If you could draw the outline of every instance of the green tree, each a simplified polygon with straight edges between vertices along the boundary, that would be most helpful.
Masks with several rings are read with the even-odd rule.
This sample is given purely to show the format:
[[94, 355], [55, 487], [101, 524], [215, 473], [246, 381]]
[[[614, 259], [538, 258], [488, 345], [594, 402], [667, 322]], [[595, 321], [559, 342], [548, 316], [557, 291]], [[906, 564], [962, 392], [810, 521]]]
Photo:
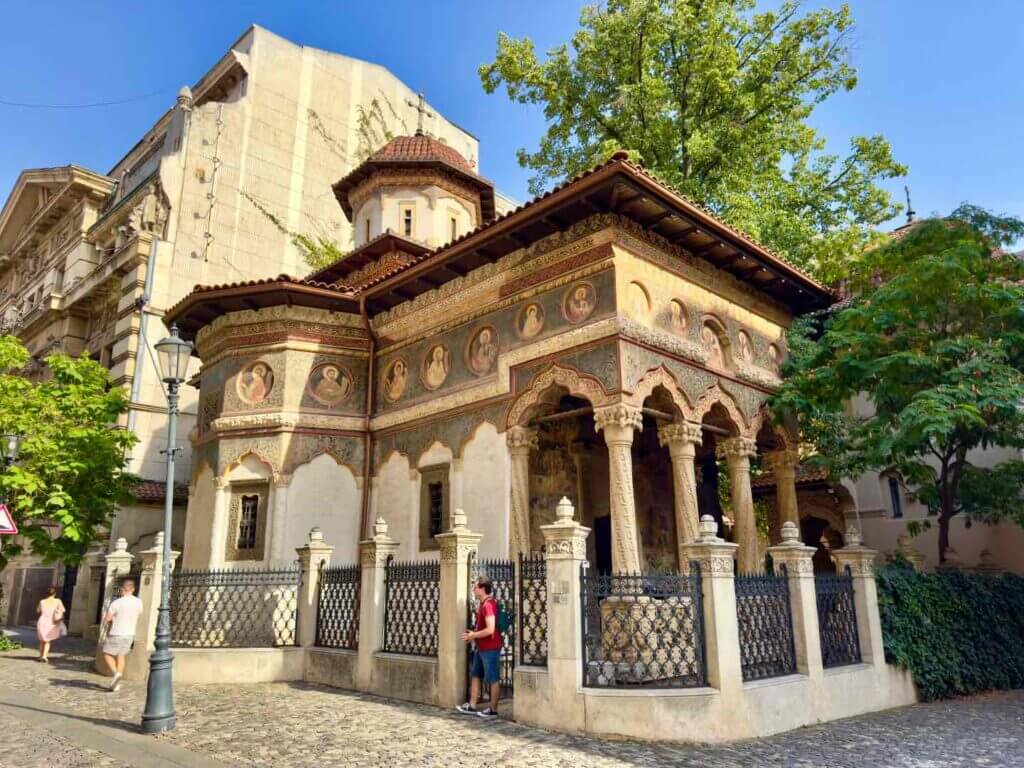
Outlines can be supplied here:
[[826, 153], [824, 140], [807, 122], [816, 106], [838, 92], [854, 89], [857, 78], [848, 62], [852, 20], [848, 6], [803, 13], [799, 0], [786, 0], [778, 10], [756, 13], [754, 0], [610, 0], [601, 6], [586, 6], [570, 46], [561, 44], [539, 60], [531, 40], [498, 35], [496, 60], [479, 68], [484, 89], [490, 94], [503, 85], [513, 102], [542, 106], [549, 126], [536, 151], [519, 150], [519, 164], [537, 171], [530, 184], [535, 195], [557, 180], [580, 173], [623, 147], [659, 177], [710, 208], [713, 212], [828, 281], [843, 275], [846, 255], [861, 251], [873, 237], [873, 228], [901, 210], [876, 182], [906, 174], [906, 168], [894, 160], [888, 143], [882, 136], [854, 137], [846, 155]]
[[[59, 353], [45, 358], [46, 372], [40, 381], [29, 380], [23, 373], [29, 356], [24, 346], [13, 336], [0, 337], [0, 433], [15, 432], [23, 436], [19, 459], [9, 471], [0, 473], [0, 491], [7, 496], [9, 508], [30, 549], [48, 561], [76, 562], [87, 545], [106, 533], [116, 506], [130, 501], [134, 478], [125, 472], [126, 454], [137, 438], [117, 425], [118, 417], [128, 409], [124, 388], [111, 386], [108, 370], [87, 357], [73, 358]], [[5, 539], [0, 555], [0, 569], [24, 547]], [[53, 537], [54, 525], [59, 525], [59, 535]]]
[[[784, 383], [772, 402], [776, 413], [795, 413], [804, 437], [817, 447], [817, 461], [829, 463], [834, 475], [855, 477], [870, 471], [890, 471], [935, 515], [939, 528], [939, 561], [949, 546], [949, 521], [959, 514], [990, 523], [1009, 518], [1024, 526], [1024, 506], [1021, 502], [1024, 462], [1012, 459], [992, 467], [978, 466], [975, 450], [997, 446], [1024, 448], [1024, 263], [999, 249], [1024, 235], [1024, 221], [995, 215], [965, 204], [947, 218], [924, 221], [906, 231], [906, 235], [866, 254], [858, 263], [850, 283], [854, 298], [844, 307], [823, 316], [800, 320], [790, 331], [790, 357], [783, 369]], [[872, 413], [856, 415], [848, 405], [858, 394], [869, 401]]]

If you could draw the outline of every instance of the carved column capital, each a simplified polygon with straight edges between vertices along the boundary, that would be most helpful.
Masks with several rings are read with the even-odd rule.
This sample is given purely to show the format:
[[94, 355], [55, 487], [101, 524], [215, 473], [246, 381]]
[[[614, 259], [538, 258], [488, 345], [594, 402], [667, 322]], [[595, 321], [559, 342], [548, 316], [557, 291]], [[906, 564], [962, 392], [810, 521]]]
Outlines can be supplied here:
[[509, 449], [514, 454], [519, 453], [528, 455], [529, 451], [538, 447], [538, 443], [537, 430], [521, 426], [511, 426], [506, 433], [506, 439]]
[[700, 425], [692, 422], [675, 422], [660, 427], [658, 431], [659, 444], [663, 447], [669, 447], [670, 453], [683, 450], [692, 456], [696, 446], [702, 445], [702, 430]]
[[594, 409], [594, 415], [596, 430], [604, 433], [606, 442], [610, 440], [632, 443], [633, 432], [642, 429], [642, 411], [638, 408], [623, 404], [617, 404]]
[[732, 459], [748, 459], [756, 456], [756, 444], [754, 440], [746, 437], [738, 436], [718, 441], [717, 448], [717, 454], [719, 458]]
[[567, 497], [562, 497], [556, 509], [556, 521], [551, 524], [540, 526], [545, 539], [546, 560], [570, 559], [580, 561], [586, 560], [586, 541], [590, 529], [581, 525], [574, 520], [574, 510], [573, 506]]
[[787, 477], [795, 474], [796, 469], [799, 465], [800, 461], [799, 455], [796, 451], [788, 449], [782, 449], [765, 453], [764, 458], [768, 466], [778, 478]]

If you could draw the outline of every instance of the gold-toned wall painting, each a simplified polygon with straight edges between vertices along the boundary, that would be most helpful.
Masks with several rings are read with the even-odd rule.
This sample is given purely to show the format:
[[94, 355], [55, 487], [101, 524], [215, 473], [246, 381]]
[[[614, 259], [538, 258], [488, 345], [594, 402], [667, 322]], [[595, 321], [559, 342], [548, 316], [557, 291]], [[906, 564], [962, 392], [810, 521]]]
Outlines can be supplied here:
[[404, 360], [399, 359], [392, 362], [385, 373], [383, 381], [383, 387], [384, 397], [390, 402], [394, 402], [398, 400], [404, 392], [407, 383], [408, 375], [408, 371], [407, 366]]
[[688, 326], [688, 322], [686, 312], [684, 306], [680, 301], [673, 299], [669, 304], [669, 325], [672, 331], [679, 334], [685, 334]]
[[543, 308], [540, 304], [534, 303], [528, 303], [520, 309], [516, 324], [517, 329], [520, 336], [525, 339], [530, 339], [538, 335], [543, 330], [545, 317]]
[[636, 281], [632, 281], [629, 286], [629, 298], [633, 315], [638, 319], [643, 320], [648, 320], [650, 315], [651, 305], [650, 299], [646, 288], [640, 283]]
[[768, 355], [770, 368], [777, 373], [781, 367], [782, 357], [780, 349], [774, 344], [770, 344], [768, 348]]
[[466, 358], [467, 366], [473, 374], [480, 376], [490, 373], [496, 364], [498, 353], [498, 335], [493, 326], [485, 326], [477, 331], [471, 338], [466, 348]]
[[258, 360], [245, 368], [237, 375], [236, 384], [237, 394], [242, 401], [250, 405], [255, 405], [264, 401], [268, 398], [273, 387], [274, 379], [273, 371], [267, 363]]
[[422, 364], [421, 376], [424, 386], [432, 391], [441, 387], [445, 381], [451, 369], [451, 359], [449, 351], [444, 345], [439, 344], [430, 348]]
[[307, 383], [307, 389], [310, 395], [318, 402], [327, 406], [334, 406], [340, 404], [351, 394], [353, 387], [353, 380], [351, 374], [343, 367], [334, 363], [324, 363], [316, 367], [311, 371]]
[[708, 352], [708, 362], [712, 367], [725, 368], [725, 358], [721, 342], [717, 333], [710, 325], [705, 324], [701, 331], [701, 340], [702, 344]]
[[587, 319], [594, 311], [597, 301], [597, 295], [595, 287], [590, 282], [581, 282], [573, 285], [564, 293], [562, 304], [563, 316], [571, 323], [578, 323]]

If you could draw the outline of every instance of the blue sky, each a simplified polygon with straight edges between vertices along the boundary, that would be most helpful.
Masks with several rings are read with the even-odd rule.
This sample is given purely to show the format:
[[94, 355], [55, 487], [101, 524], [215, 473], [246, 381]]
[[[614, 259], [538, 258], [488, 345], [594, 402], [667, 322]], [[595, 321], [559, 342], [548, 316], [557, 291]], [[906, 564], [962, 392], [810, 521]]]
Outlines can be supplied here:
[[[113, 101], [158, 92], [148, 98], [104, 108], [55, 110], [0, 106], [0, 193], [5, 199], [20, 169], [76, 163], [105, 173], [172, 102], [177, 88], [202, 76], [251, 22], [298, 42], [378, 62], [425, 95], [437, 109], [481, 138], [481, 169], [503, 192], [524, 201], [529, 173], [517, 166], [515, 149], [535, 146], [545, 126], [541, 112], [509, 103], [503, 94], [485, 95], [480, 85], [476, 67], [493, 58], [497, 32], [531, 36], [541, 51], [570, 38], [576, 27], [581, 3], [559, 0], [501, 3], [376, 0], [372, 2], [176, 3], [146, 4], [44, 2], [9, 4], [0, 33], [0, 101], [59, 104]], [[897, 158], [911, 167], [908, 182], [918, 213], [947, 212], [963, 200], [1024, 216], [1024, 154], [1019, 137], [1024, 119], [1024, 83], [1020, 40], [1024, 40], [1024, 4], [1016, 0], [983, 0], [969, 5], [951, 0], [851, 0], [857, 26], [852, 56], [861, 78], [856, 91], [837, 96], [817, 110], [812, 121], [840, 153], [852, 135], [882, 133], [891, 141]], [[902, 180], [890, 185], [902, 196]], [[807, 0], [811, 8], [831, 1]]]

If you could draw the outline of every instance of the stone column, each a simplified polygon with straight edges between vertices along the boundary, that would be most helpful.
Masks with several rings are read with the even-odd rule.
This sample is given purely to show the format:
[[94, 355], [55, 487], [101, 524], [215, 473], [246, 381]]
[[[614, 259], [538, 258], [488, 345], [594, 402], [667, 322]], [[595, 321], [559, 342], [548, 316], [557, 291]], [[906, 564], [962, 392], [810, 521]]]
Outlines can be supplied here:
[[595, 409], [595, 422], [597, 430], [603, 432], [609, 455], [609, 482], [611, 529], [612, 569], [614, 573], [641, 573], [641, 562], [636, 519], [631, 447], [635, 430], [642, 429], [642, 414], [640, 409], [622, 404]]
[[673, 471], [674, 504], [677, 533], [678, 563], [681, 572], [686, 572], [688, 566], [685, 552], [680, 545], [696, 541], [699, 536], [699, 517], [694, 460], [696, 447], [702, 443], [702, 431], [700, 425], [688, 422], [667, 424], [659, 429], [659, 444], [669, 449]]
[[466, 629], [468, 606], [469, 560], [477, 551], [482, 535], [471, 531], [466, 526], [466, 515], [462, 509], [455, 509], [452, 516], [452, 528], [447, 532], [434, 537], [440, 547], [440, 574], [438, 618], [438, 705], [452, 707], [467, 699], [467, 644], [461, 640], [461, 634]]
[[520, 553], [527, 553], [531, 552], [530, 529], [529, 455], [531, 450], [537, 448], [537, 435], [535, 430], [520, 426], [513, 426], [508, 429], [506, 435], [511, 461], [511, 516], [509, 536], [509, 555], [512, 560], [517, 560]]
[[583, 699], [579, 692], [582, 686], [582, 643], [580, 585], [580, 568], [586, 557], [586, 544], [590, 529], [575, 522], [573, 505], [564, 496], [556, 507], [555, 523], [541, 527], [545, 539], [548, 619], [547, 706], [525, 713], [525, 719], [538, 725], [574, 732], [585, 731], [585, 715]]
[[316, 634], [320, 570], [329, 566], [334, 547], [325, 543], [322, 531], [319, 527], [313, 527], [310, 531], [305, 545], [296, 549], [302, 573], [302, 580], [297, 605], [297, 617], [298, 645], [305, 647], [313, 647], [316, 641]]
[[735, 541], [739, 546], [738, 561], [740, 573], [754, 573], [763, 571], [763, 564], [759, 556], [756, 524], [750, 480], [750, 458], [757, 454], [754, 440], [743, 437], [733, 437], [720, 442], [718, 449], [719, 458], [725, 457], [728, 466], [732, 509], [734, 520]]
[[383, 642], [385, 603], [385, 567], [388, 560], [398, 551], [399, 543], [388, 537], [388, 526], [382, 517], [378, 517], [375, 524], [373, 538], [359, 542], [361, 574], [359, 644], [356, 677], [356, 685], [359, 690], [372, 690], [374, 662], [374, 654], [382, 648]]
[[[126, 660], [125, 671], [125, 678], [129, 680], [146, 680], [149, 672], [149, 659], [154, 647], [162, 585], [162, 566], [164, 533], [161, 531], [156, 534], [152, 548], [140, 552], [142, 567], [140, 582], [137, 586], [137, 593], [143, 604], [143, 609], [136, 626], [136, 640], [131, 652]], [[170, 567], [172, 574], [179, 552], [172, 550]]]
[[96, 602], [99, 598], [97, 586], [101, 583], [99, 579], [93, 579], [93, 569], [99, 569], [103, 558], [102, 543], [95, 543], [89, 547], [83, 557], [78, 569], [78, 574], [73, 592], [71, 609], [68, 619], [68, 630], [71, 635], [84, 635], [87, 627], [94, 623]]
[[842, 548], [833, 551], [833, 558], [838, 573], [843, 573], [848, 566], [853, 579], [855, 608], [862, 661], [880, 667], [885, 663], [876, 585], [874, 575], [874, 563], [878, 552], [862, 546], [860, 535], [855, 526], [851, 524], [845, 536], [846, 545]]
[[789, 522], [795, 523], [799, 531], [799, 517], [796, 488], [796, 470], [799, 464], [799, 456], [796, 451], [788, 450], [779, 450], [766, 453], [766, 461], [774, 476], [776, 489], [776, 500], [780, 525]]
[[734, 567], [737, 545], [725, 541], [717, 536], [718, 524], [711, 515], [704, 515], [700, 523], [700, 537], [694, 542], [682, 545], [689, 561], [697, 563], [701, 573], [705, 643], [705, 662], [708, 685], [720, 690], [725, 698], [742, 696], [742, 673], [734, 579]]
[[781, 529], [781, 544], [768, 548], [777, 574], [784, 568], [788, 578], [794, 645], [797, 669], [801, 673], [815, 678], [823, 675], [813, 562], [814, 548], [802, 544], [798, 525], [791, 521], [785, 521]]

